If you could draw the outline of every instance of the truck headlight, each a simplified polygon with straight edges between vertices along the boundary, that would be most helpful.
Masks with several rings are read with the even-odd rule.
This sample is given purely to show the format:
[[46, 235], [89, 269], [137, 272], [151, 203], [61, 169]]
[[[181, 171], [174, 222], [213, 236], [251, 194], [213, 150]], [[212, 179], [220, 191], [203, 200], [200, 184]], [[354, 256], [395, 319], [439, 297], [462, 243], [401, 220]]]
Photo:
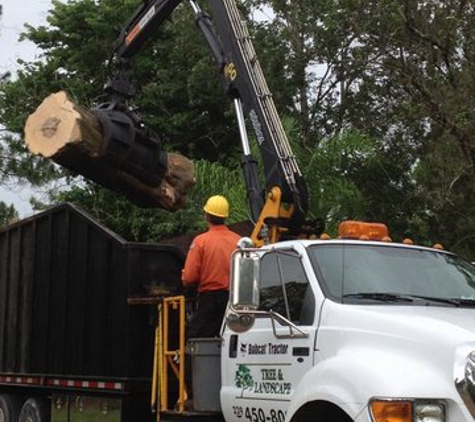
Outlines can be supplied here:
[[471, 343], [465, 344], [457, 348], [455, 355], [454, 366], [454, 381], [458, 392], [467, 408], [475, 419], [475, 342]]
[[467, 363], [465, 369], [465, 377], [470, 386], [472, 391], [473, 391], [473, 387], [475, 384], [475, 352], [471, 352], [468, 357], [467, 359]]
[[434, 401], [404, 400], [395, 400], [375, 399], [370, 402], [370, 411], [373, 422], [445, 422], [445, 408], [442, 403]]
[[414, 404], [414, 422], [441, 422], [445, 421], [445, 408], [443, 404], [435, 402], [417, 402], [417, 400]]

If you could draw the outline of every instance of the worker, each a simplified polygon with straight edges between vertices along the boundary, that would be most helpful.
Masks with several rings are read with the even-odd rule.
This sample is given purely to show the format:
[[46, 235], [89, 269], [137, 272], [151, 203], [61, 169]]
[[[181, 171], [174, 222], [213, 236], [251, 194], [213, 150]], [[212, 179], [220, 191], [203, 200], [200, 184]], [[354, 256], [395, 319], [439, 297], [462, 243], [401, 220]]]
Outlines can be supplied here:
[[224, 224], [229, 215], [229, 204], [225, 197], [218, 195], [209, 197], [204, 207], [205, 217], [208, 227], [208, 231], [197, 236], [193, 241], [190, 247], [182, 274], [182, 280], [185, 287], [196, 284], [198, 292], [197, 308], [187, 329], [187, 338], [212, 337], [218, 336], [226, 308], [229, 296], [229, 279], [231, 254], [236, 249], [240, 236], [232, 231]]

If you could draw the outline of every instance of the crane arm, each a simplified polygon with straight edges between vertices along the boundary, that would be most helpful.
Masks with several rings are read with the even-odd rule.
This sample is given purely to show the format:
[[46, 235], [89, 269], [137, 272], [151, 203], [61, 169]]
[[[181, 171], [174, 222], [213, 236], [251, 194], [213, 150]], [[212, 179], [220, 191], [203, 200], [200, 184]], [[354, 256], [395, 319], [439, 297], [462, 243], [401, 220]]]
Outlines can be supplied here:
[[[258, 245], [264, 244], [267, 236], [271, 242], [277, 241], [282, 232], [294, 228], [298, 229], [302, 223], [308, 208], [308, 197], [306, 185], [281, 123], [246, 26], [241, 17], [234, 0], [207, 0], [214, 20], [203, 11], [195, 0], [188, 0], [193, 9], [197, 25], [203, 34], [215, 58], [226, 87], [226, 91], [233, 101], [237, 117], [243, 153], [242, 162], [251, 215], [257, 226], [252, 236]], [[149, 0], [142, 3], [125, 26], [116, 44], [116, 57], [120, 59], [128, 59], [135, 55], [143, 45], [172, 13], [182, 0]], [[248, 138], [246, 120], [252, 125], [263, 163], [266, 186], [262, 189], [259, 181], [256, 161], [252, 156]], [[264, 235], [265, 229], [269, 229], [271, 234]]]

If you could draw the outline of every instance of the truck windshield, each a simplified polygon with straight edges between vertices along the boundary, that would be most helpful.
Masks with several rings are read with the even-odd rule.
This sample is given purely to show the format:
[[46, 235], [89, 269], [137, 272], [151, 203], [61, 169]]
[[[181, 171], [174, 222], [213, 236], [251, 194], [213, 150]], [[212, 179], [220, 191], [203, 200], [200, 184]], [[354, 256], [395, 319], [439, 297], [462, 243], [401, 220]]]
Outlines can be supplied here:
[[444, 306], [475, 306], [475, 266], [459, 257], [448, 253], [412, 248], [355, 244], [336, 244], [332, 245], [316, 245], [309, 248], [309, 253], [315, 270], [324, 291], [331, 299], [347, 303], [381, 303], [418, 305], [416, 304]]

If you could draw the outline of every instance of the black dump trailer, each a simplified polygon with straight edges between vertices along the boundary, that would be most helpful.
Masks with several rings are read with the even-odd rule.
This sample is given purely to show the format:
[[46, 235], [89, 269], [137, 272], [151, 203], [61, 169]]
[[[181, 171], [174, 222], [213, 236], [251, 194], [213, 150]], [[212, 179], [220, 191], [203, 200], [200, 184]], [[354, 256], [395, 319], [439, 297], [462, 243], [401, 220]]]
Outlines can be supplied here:
[[165, 287], [171, 294], [180, 292], [180, 275], [185, 256], [178, 248], [171, 246], [128, 242], [95, 221], [84, 212], [69, 204], [65, 204], [14, 224], [0, 231], [0, 418], [1, 422], [92, 421], [116, 421], [133, 422], [150, 421], [150, 386], [153, 363], [154, 319], [153, 306], [129, 306], [128, 298], [146, 296], [151, 286]]

